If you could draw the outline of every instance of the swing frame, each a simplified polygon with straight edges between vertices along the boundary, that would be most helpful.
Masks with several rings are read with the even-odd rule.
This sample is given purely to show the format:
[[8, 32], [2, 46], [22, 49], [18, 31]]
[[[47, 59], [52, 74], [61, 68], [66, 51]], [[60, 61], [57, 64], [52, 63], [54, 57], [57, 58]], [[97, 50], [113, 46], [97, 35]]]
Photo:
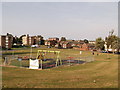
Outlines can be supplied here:
[[41, 70], [42, 68], [42, 58], [41, 57], [39, 58], [38, 59], [39, 55], [42, 55], [43, 57], [44, 60], [44, 55], [42, 54], [47, 53], [55, 53], [57, 55], [56, 60], [56, 68], [58, 65], [62, 65], [62, 62], [60, 56], [60, 51], [56, 51], [46, 50], [38, 50], [36, 58], [37, 59], [41, 61]]

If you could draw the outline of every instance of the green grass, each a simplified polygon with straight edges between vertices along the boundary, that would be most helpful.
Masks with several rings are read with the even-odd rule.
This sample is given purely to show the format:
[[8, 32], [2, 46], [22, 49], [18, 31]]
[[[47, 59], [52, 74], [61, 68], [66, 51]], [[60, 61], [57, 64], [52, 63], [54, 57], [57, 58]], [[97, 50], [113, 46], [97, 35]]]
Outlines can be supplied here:
[[[97, 57], [96, 52], [94, 56], [95, 60], [96, 61], [92, 62], [83, 64], [75, 65], [70, 65], [72, 66], [65, 65], [48, 69], [38, 70], [33, 70], [24, 68], [14, 67], [2, 67], [2, 71], [3, 79], [2, 77], [3, 82], [2, 83], [4, 88], [117, 88], [118, 86], [118, 55], [114, 54], [109, 54], [109, 58], [111, 59], [108, 59], [108, 55], [105, 53], [100, 53]], [[80, 54], [79, 56], [79, 50], [67, 49], [62, 49], [50, 48], [49, 50], [57, 50], [61, 51], [61, 56], [63, 59], [67, 57], [67, 56], [80, 57], [88, 56], [92, 56], [91, 52], [89, 51], [83, 51], [81, 56]], [[25, 56], [30, 54], [28, 53], [30, 50], [30, 49], [25, 49], [27, 50], [16, 50], [15, 53], [17, 55]], [[36, 51], [37, 53], [38, 48], [35, 48], [33, 50], [33, 56], [36, 56]], [[12, 54], [12, 51], [7, 51], [7, 52], [7, 56], [11, 55], [9, 54], [8, 53], [10, 53]], [[38, 49], [44, 49], [48, 50], [48, 48], [43, 47]], [[14, 61], [14, 64], [19, 65], [17, 59], [15, 63]], [[29, 64], [27, 63], [29, 62], [24, 62], [25, 65]], [[6, 52], [2, 52], [4, 53], [5, 56], [6, 54]], [[22, 54], [17, 54], [20, 53]], [[93, 81], [95, 80], [96, 82]]]

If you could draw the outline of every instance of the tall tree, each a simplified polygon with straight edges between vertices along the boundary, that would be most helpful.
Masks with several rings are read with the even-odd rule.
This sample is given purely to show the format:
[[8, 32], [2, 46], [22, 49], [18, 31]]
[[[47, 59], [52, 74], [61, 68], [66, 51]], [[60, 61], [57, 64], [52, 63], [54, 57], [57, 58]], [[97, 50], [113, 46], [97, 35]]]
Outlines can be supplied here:
[[113, 43], [112, 41], [112, 49], [116, 50], [114, 49], [116, 49], [118, 53], [120, 49], [120, 38], [118, 36], [117, 41], [116, 39]]
[[104, 44], [105, 44], [104, 40], [100, 37], [96, 39], [96, 45], [95, 43], [96, 49], [100, 50], [98, 49], [103, 50], [104, 50]]
[[27, 35], [21, 35], [18, 39], [18, 43], [21, 44], [22, 44], [22, 37]]
[[66, 41], [66, 38], [65, 37], [61, 37], [61, 41]]
[[113, 44], [112, 43], [118, 40], [118, 37], [115, 35], [113, 35], [114, 31], [115, 30], [113, 30], [109, 32], [109, 36], [105, 38], [105, 42], [107, 43], [107, 47], [108, 49], [111, 45], [111, 48], [113, 48]]
[[14, 43], [18, 44], [18, 40], [20, 39], [16, 36], [14, 37], [13, 38], [13, 45]]
[[86, 39], [84, 39], [84, 43], [88, 43], [90, 42]]

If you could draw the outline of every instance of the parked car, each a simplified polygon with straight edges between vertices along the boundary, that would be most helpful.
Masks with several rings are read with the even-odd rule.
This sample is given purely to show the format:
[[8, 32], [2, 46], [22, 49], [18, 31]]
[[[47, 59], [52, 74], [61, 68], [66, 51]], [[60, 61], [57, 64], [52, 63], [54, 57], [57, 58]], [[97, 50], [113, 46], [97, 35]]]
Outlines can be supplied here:
[[101, 51], [101, 53], [107, 53], [107, 51]]
[[51, 46], [46, 47], [49, 48], [51, 48]]
[[31, 45], [31, 47], [40, 47], [37, 45]]

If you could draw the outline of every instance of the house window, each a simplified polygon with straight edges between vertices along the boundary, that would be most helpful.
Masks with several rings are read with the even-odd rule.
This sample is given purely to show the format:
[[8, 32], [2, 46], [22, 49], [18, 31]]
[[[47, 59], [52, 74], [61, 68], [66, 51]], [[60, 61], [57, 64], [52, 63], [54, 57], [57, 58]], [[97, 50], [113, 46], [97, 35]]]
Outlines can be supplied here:
[[8, 48], [8, 45], [6, 45], [6, 48]]
[[6, 37], [6, 41], [8, 41], [8, 37]]

